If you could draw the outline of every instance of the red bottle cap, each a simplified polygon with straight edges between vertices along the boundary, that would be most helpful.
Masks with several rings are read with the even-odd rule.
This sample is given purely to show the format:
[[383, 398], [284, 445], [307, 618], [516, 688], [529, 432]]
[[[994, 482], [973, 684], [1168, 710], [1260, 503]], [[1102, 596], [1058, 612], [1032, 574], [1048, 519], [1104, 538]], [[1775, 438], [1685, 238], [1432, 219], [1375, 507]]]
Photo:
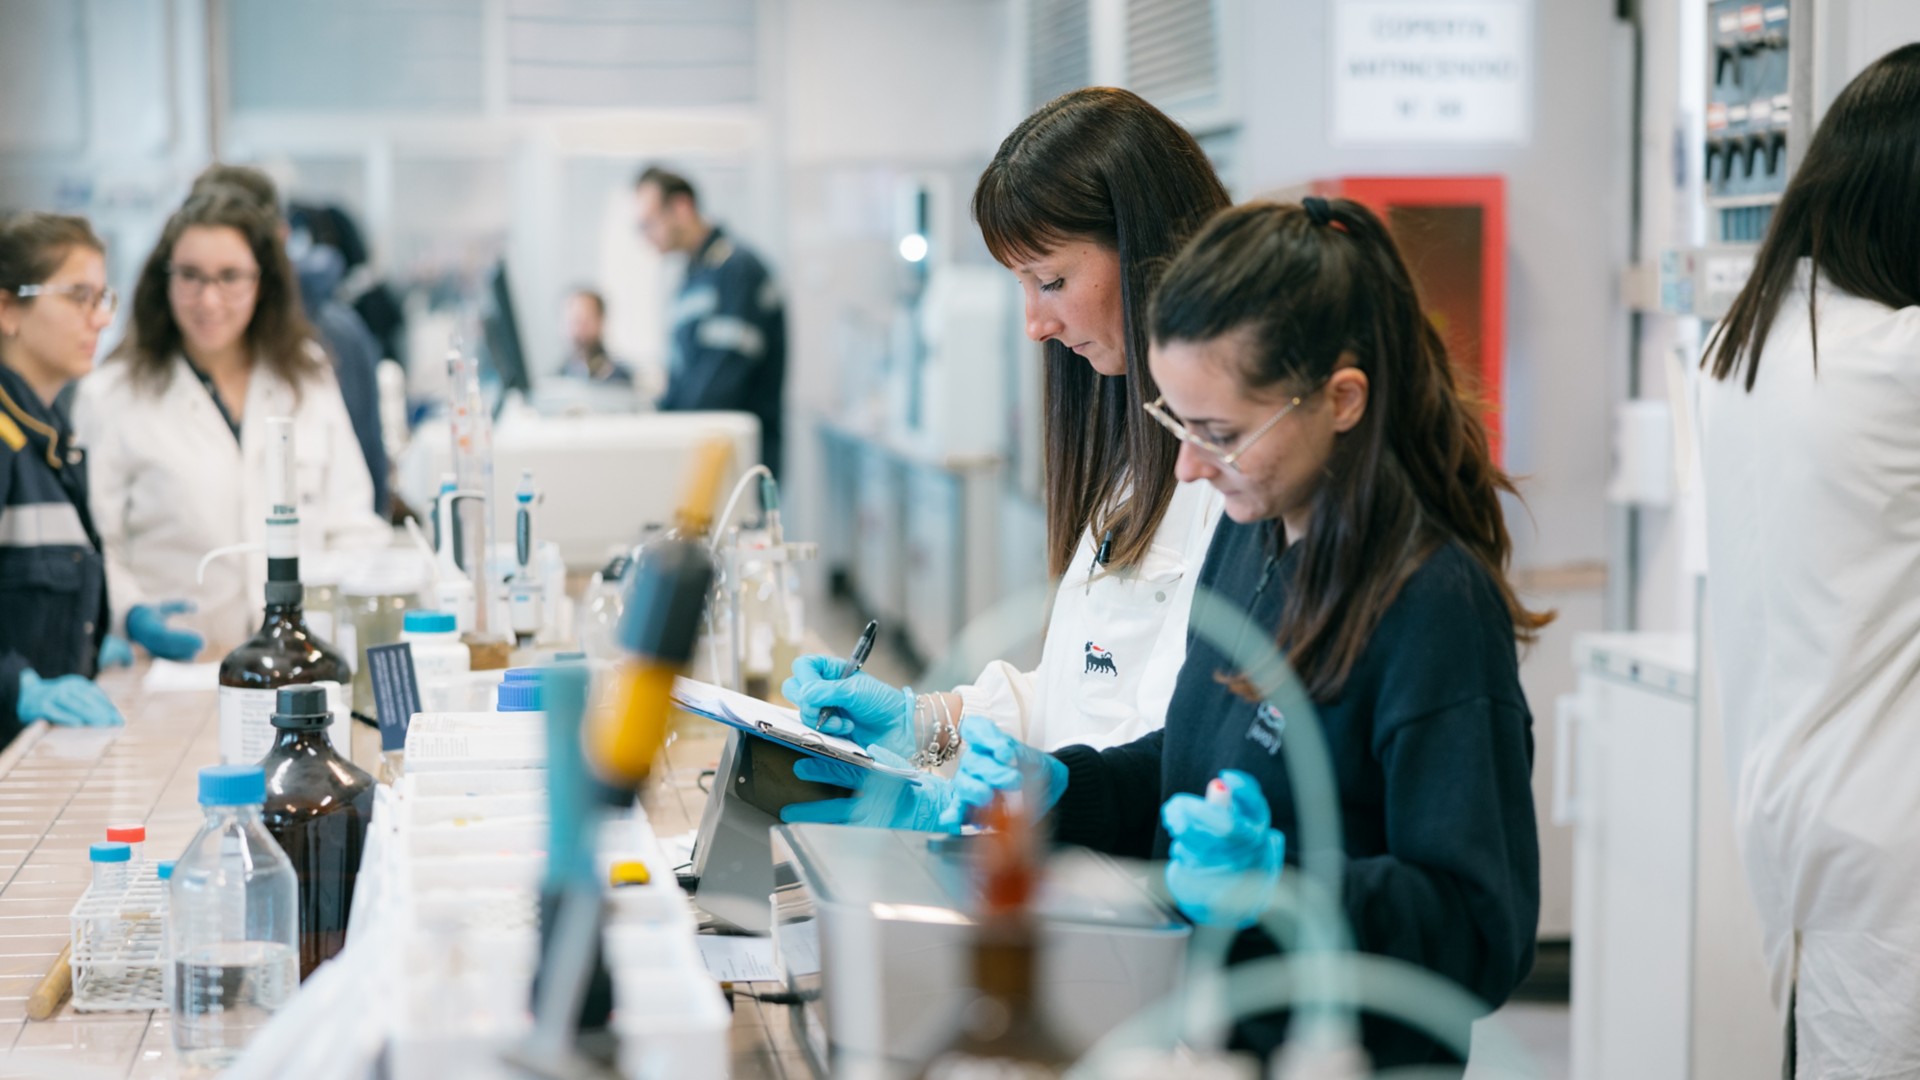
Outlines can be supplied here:
[[145, 839], [145, 830], [144, 825], [124, 825], [111, 827], [106, 830], [107, 840], [128, 843], [143, 843]]

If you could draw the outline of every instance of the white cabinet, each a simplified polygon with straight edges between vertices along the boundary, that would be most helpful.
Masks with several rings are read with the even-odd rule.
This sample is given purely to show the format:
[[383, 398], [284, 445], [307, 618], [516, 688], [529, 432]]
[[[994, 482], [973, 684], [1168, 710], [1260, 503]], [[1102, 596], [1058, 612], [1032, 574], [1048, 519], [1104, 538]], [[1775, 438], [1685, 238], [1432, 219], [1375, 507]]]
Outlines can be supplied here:
[[1687, 1073], [1692, 921], [1693, 811], [1697, 744], [1691, 655], [1682, 664], [1654, 669], [1647, 657], [1636, 657], [1627, 641], [1587, 638], [1578, 643], [1579, 691], [1560, 702], [1560, 754], [1572, 753], [1572, 786], [1558, 785], [1556, 817], [1571, 817], [1575, 827], [1573, 968], [1572, 973], [1574, 1080], [1683, 1080]]
[[1769, 1039], [1771, 1020], [1750, 898], [1734, 852], [1715, 717], [1699, 707], [1695, 638], [1691, 635], [1585, 635], [1575, 643], [1579, 690], [1558, 702], [1555, 819], [1574, 826], [1572, 1018], [1572, 1080], [1741, 1080], [1778, 1074], [1778, 1041]]

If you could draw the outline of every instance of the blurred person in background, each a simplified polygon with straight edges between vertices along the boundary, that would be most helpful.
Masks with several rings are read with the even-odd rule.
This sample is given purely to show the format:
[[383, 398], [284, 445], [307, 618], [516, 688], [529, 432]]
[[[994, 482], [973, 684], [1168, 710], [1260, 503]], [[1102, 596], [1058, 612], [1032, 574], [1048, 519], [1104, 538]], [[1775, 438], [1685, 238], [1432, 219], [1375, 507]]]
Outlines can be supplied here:
[[0, 746], [12, 740], [26, 724], [42, 720], [61, 725], [110, 725], [122, 722], [117, 708], [91, 680], [109, 632], [110, 618], [103, 557], [88, 503], [87, 460], [53, 401], [65, 386], [91, 370], [100, 334], [112, 320], [119, 298], [106, 283], [104, 247], [83, 218], [28, 212], [0, 222]]
[[781, 470], [786, 344], [784, 305], [776, 282], [760, 257], [702, 216], [696, 191], [683, 176], [652, 166], [641, 173], [634, 184], [638, 226], [643, 237], [662, 254], [682, 253], [688, 256], [687, 272], [671, 314], [668, 385], [657, 406], [664, 411], [719, 410], [749, 412], [760, 418], [762, 461], [778, 476]]
[[568, 354], [560, 370], [561, 376], [598, 383], [633, 386], [632, 371], [611, 357], [605, 347], [603, 337], [606, 308], [604, 299], [597, 291], [578, 287], [567, 297], [564, 317], [568, 340]]
[[197, 626], [221, 647], [243, 641], [258, 621], [264, 580], [264, 556], [214, 561], [202, 586], [195, 578], [201, 558], [212, 550], [264, 539], [267, 419], [292, 418], [295, 432], [296, 484], [304, 547], [311, 549], [379, 547], [390, 541], [390, 527], [372, 511], [372, 485], [334, 374], [300, 309], [296, 280], [280, 239], [280, 221], [271, 210], [227, 185], [217, 184], [190, 198], [169, 220], [137, 279], [129, 332], [106, 363], [80, 383], [73, 424], [91, 451], [92, 512], [102, 540], [115, 613], [158, 597], [188, 596], [198, 602]]
[[284, 212], [275, 183], [264, 171], [252, 167], [217, 163], [202, 171], [193, 185], [192, 194], [200, 194], [219, 184], [250, 198], [280, 221], [280, 234], [298, 278], [300, 302], [332, 364], [373, 486], [373, 510], [384, 516], [389, 504], [389, 465], [381, 432], [376, 371], [381, 355], [380, 346], [358, 313], [336, 297], [347, 270], [345, 255], [337, 246], [318, 242], [309, 228], [294, 230]]

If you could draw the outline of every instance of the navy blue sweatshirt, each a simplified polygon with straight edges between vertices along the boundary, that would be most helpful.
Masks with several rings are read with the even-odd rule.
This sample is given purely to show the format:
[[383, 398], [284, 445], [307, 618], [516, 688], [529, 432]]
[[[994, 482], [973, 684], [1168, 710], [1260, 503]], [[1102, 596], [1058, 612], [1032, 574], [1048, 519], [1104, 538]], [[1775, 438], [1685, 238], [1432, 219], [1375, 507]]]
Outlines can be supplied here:
[[[1336, 699], [1315, 703], [1336, 776], [1345, 851], [1344, 905], [1357, 950], [1405, 960], [1454, 981], [1493, 1007], [1504, 1001], [1532, 964], [1539, 898], [1539, 860], [1530, 778], [1533, 750], [1531, 718], [1520, 686], [1513, 623], [1493, 579], [1463, 548], [1450, 542], [1417, 567], [1387, 611]], [[1276, 827], [1295, 841], [1297, 813], [1286, 771], [1288, 717], [1236, 695], [1218, 676], [1234, 674], [1222, 651], [1190, 629], [1187, 655], [1161, 732], [1103, 751], [1072, 745], [1056, 754], [1069, 768], [1069, 784], [1055, 811], [1056, 839], [1126, 856], [1165, 860], [1170, 843], [1158, 820], [1161, 803], [1177, 792], [1199, 793], [1222, 768], [1242, 769], [1261, 781]], [[1274, 556], [1276, 525], [1221, 522], [1197, 583], [1245, 607], [1256, 627], [1277, 628], [1299, 549]], [[1420, 1033], [1373, 1017], [1364, 1021], [1363, 1039], [1376, 1067], [1457, 1060]], [[1267, 1055], [1285, 1037], [1284, 1013], [1244, 1022], [1235, 1032], [1235, 1044]], [[1235, 963], [1277, 951], [1264, 930], [1241, 933], [1230, 956]]]

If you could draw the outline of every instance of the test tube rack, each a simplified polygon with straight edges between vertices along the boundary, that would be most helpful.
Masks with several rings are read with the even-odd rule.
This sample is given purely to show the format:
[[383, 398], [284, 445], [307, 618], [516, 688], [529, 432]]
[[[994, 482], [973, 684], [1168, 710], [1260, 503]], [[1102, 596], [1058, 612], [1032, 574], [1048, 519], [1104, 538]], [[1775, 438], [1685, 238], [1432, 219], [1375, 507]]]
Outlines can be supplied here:
[[166, 990], [164, 917], [167, 883], [159, 879], [146, 864], [132, 864], [138, 879], [118, 888], [89, 887], [71, 913], [72, 1009], [82, 1012], [109, 1011], [149, 1011], [169, 1008]]

